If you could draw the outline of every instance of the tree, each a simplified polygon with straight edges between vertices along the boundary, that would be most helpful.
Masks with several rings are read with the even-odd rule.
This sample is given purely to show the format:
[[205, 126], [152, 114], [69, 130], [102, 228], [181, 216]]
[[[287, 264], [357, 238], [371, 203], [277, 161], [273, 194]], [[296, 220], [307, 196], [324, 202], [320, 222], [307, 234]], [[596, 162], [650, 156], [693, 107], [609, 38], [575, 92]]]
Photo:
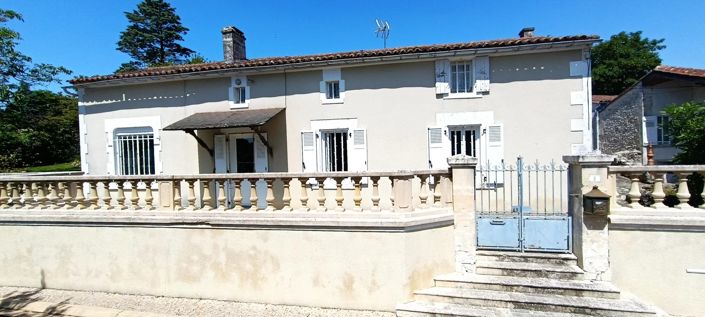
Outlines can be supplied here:
[[60, 83], [59, 75], [72, 73], [67, 69], [62, 67], [58, 67], [43, 63], [33, 64], [32, 59], [28, 56], [23, 54], [17, 50], [17, 46], [21, 38], [19, 33], [6, 26], [6, 23], [12, 20], [23, 21], [21, 14], [11, 10], [6, 10], [0, 9], [0, 107], [6, 106], [6, 103], [13, 98], [15, 93], [24, 85], [29, 86], [54, 82]]
[[652, 40], [642, 36], [642, 31], [628, 33], [622, 32], [612, 36], [606, 41], [595, 46], [592, 50], [592, 67], [593, 89], [594, 94], [617, 95], [635, 83], [643, 76], [661, 63], [658, 51], [665, 48], [664, 39]]
[[163, 0], [145, 0], [137, 5], [137, 9], [131, 12], [124, 12], [130, 24], [120, 35], [120, 39], [117, 44], [119, 51], [126, 53], [134, 60], [130, 63], [123, 64], [118, 71], [134, 70], [136, 68], [162, 66], [181, 63], [195, 52], [178, 43], [189, 30], [181, 24], [180, 18], [171, 5]]
[[672, 105], [666, 108], [665, 111], [669, 119], [666, 128], [672, 136], [672, 142], [680, 151], [674, 158], [674, 162], [680, 164], [705, 164], [705, 102], [687, 102], [680, 105]]

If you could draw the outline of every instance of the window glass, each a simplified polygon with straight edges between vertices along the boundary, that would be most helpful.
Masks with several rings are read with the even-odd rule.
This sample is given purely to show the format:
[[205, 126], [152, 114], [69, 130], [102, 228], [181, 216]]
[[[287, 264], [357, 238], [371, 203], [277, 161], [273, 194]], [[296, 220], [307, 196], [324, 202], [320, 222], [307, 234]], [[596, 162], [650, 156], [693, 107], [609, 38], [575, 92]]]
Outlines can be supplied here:
[[234, 90], [234, 102], [237, 104], [243, 104], [246, 102], [246, 98], [245, 87], [235, 87]]
[[472, 92], [473, 80], [473, 76], [472, 61], [465, 61], [463, 62], [455, 62], [451, 63], [451, 72], [450, 81], [451, 93], [467, 93]]
[[477, 157], [477, 146], [476, 129], [468, 127], [457, 127], [449, 130], [450, 135], [451, 147], [451, 155], [463, 154], [470, 156]]
[[154, 136], [151, 128], [116, 129], [114, 133], [114, 145], [116, 160], [116, 174], [121, 175], [144, 175], [155, 174], [154, 141]]
[[246, 138], [242, 137], [238, 137], [236, 140], [236, 155], [237, 173], [251, 173], [255, 172], [254, 142], [254, 137], [248, 137]]
[[322, 132], [323, 147], [324, 151], [323, 156], [324, 154], [325, 171], [331, 172], [348, 171], [348, 155], [347, 151], [348, 135], [347, 131], [332, 131], [330, 132]]
[[339, 81], [328, 81], [330, 82], [326, 82], [326, 99], [339, 99], [340, 97], [340, 90]]

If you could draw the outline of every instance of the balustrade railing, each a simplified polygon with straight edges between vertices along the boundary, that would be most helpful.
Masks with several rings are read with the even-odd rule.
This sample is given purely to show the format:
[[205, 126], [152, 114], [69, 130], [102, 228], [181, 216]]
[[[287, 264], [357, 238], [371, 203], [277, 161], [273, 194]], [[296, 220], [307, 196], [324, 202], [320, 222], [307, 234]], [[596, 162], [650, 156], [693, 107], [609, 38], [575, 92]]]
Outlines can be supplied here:
[[186, 175], [97, 176], [37, 176], [15, 175], [0, 177], [0, 209], [63, 210], [135, 210], [213, 211], [259, 212], [263, 211], [298, 212], [387, 211], [399, 212], [446, 206], [451, 200], [451, 179], [447, 170], [422, 171], [378, 172], [294, 173], [210, 174]]
[[672, 208], [686, 210], [705, 209], [705, 190], [703, 190], [703, 178], [705, 178], [705, 165], [659, 165], [655, 166], [609, 166], [609, 174], [612, 185], [612, 208], [642, 209], [646, 208], [664, 210]]

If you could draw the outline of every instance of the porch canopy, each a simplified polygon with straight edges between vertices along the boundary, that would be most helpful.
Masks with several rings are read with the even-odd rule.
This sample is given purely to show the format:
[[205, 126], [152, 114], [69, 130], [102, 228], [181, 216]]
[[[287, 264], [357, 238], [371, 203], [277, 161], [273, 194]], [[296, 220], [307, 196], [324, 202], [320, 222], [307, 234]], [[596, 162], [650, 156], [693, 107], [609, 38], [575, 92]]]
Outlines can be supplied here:
[[205, 112], [193, 114], [183, 119], [173, 123], [162, 129], [164, 130], [181, 130], [188, 131], [208, 129], [234, 128], [241, 127], [257, 127], [263, 125], [285, 108], [272, 108], [270, 109], [259, 109], [237, 110], [217, 112]]

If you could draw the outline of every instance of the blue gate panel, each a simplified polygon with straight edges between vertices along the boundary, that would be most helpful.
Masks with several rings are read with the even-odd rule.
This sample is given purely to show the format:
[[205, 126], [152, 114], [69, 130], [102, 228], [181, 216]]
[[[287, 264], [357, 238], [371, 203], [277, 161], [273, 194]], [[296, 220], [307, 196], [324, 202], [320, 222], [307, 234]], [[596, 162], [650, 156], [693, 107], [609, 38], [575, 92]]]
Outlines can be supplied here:
[[519, 249], [520, 245], [519, 218], [515, 216], [477, 216], [477, 247], [480, 248], [505, 249]]
[[570, 252], [571, 238], [570, 240], [572, 230], [571, 225], [571, 217], [565, 216], [524, 216], [524, 249], [535, 251], [561, 251]]

